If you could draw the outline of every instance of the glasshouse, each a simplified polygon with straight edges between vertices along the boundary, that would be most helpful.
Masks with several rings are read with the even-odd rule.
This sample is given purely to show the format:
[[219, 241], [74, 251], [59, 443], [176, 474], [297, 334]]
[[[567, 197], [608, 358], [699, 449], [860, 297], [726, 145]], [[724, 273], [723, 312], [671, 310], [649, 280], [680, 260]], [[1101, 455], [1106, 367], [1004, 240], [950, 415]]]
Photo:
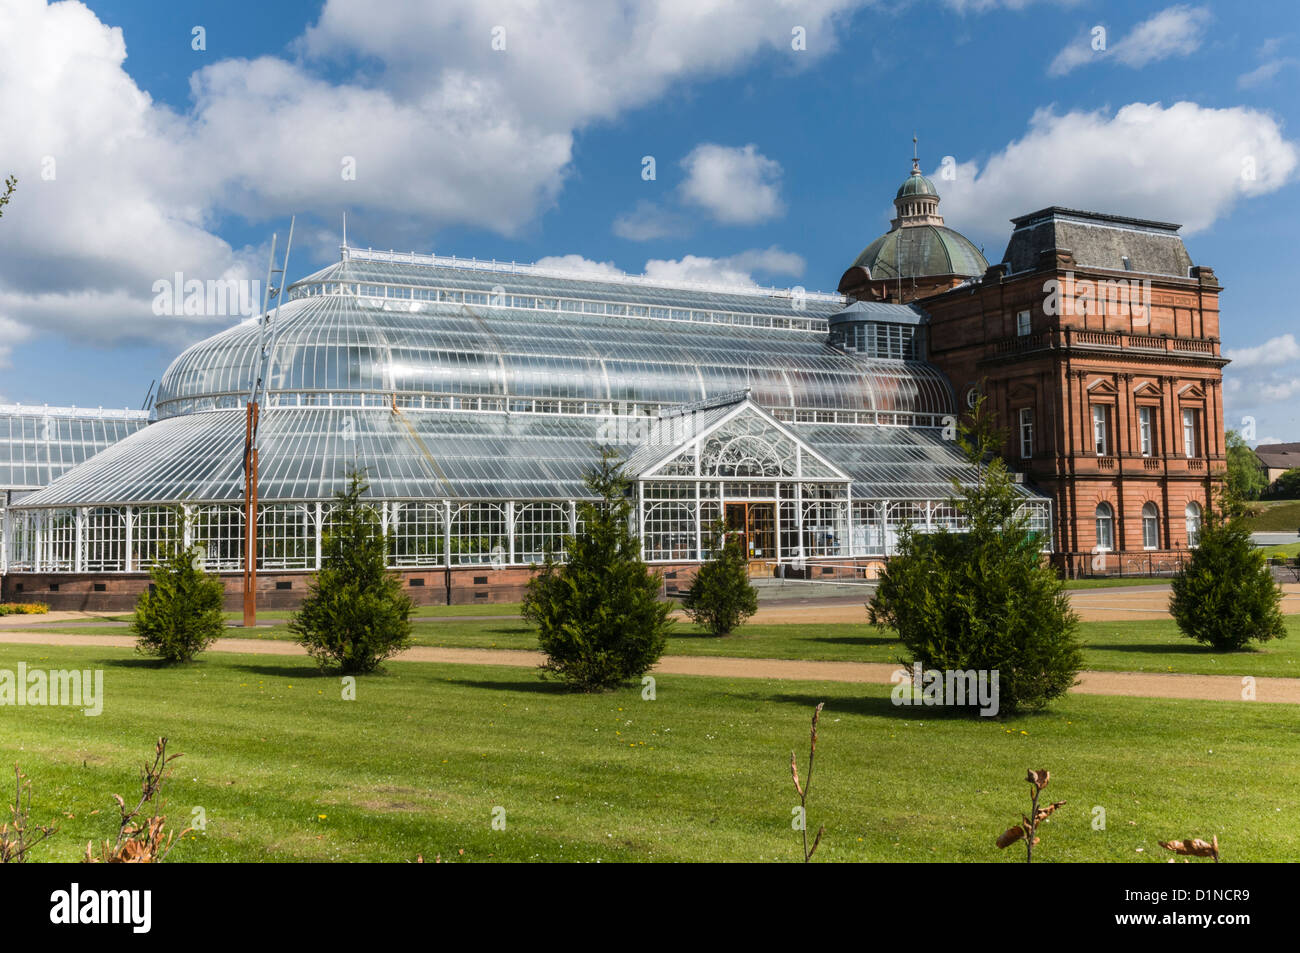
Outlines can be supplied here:
[[[889, 555], [901, 528], [953, 526], [952, 481], [971, 474], [951, 440], [954, 397], [948, 380], [925, 360], [925, 316], [918, 306], [848, 301], [841, 295], [688, 284], [344, 247], [340, 261], [292, 284], [273, 319], [251, 318], [185, 350], [159, 383], [155, 420], [6, 508], [1, 559], [18, 584], [57, 588], [59, 573], [96, 577], [95, 591], [105, 591], [113, 575], [145, 571], [181, 510], [211, 569], [235, 573], [243, 564], [245, 406], [268, 341], [259, 431], [257, 568], [284, 589], [291, 574], [317, 569], [333, 496], [362, 470], [391, 541], [391, 564], [404, 571], [445, 570], [473, 567], [522, 572], [575, 527], [586, 474], [605, 445], [619, 449], [635, 494], [635, 516], [646, 560], [665, 566], [699, 561], [715, 519], [743, 536], [756, 572], [833, 562], [860, 563]], [[1050, 522], [1049, 501], [1022, 487], [1026, 506], [1046, 535]]]

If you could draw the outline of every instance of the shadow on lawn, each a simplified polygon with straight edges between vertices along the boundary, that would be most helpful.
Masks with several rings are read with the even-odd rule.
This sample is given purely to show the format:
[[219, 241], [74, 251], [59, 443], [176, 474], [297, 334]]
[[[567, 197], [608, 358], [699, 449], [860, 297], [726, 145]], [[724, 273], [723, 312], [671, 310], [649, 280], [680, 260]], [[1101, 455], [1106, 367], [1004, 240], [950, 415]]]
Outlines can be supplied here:
[[449, 678], [444, 680], [447, 684], [481, 689], [551, 695], [555, 696], [580, 694], [559, 681], [547, 680], [537, 677], [532, 680], [494, 681], [489, 680]]
[[1098, 643], [1084, 643], [1085, 650], [1159, 654], [1184, 654], [1194, 656], [1222, 656], [1234, 658], [1264, 655], [1269, 653], [1252, 647], [1232, 650], [1223, 650], [1189, 641], [1185, 644], [1155, 643], [1124, 643], [1120, 644]]

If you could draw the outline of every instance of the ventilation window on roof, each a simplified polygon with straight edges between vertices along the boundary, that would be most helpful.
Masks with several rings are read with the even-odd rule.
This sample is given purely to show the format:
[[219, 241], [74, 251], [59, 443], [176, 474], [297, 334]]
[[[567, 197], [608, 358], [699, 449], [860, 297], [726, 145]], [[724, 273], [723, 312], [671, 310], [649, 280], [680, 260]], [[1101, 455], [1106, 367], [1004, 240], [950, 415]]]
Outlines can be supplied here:
[[1132, 266], [1130, 258], [1127, 256], [1122, 256], [1123, 267], [1125, 271], [1132, 271]]

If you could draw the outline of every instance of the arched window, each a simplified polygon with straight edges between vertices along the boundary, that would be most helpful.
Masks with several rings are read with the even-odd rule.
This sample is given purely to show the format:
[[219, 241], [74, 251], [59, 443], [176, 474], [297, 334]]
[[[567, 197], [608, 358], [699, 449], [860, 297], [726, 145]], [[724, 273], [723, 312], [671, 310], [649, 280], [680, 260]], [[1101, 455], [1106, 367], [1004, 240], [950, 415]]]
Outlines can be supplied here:
[[1097, 552], [1108, 552], [1114, 550], [1114, 515], [1110, 504], [1103, 502], [1098, 504], [1095, 511], [1096, 527], [1096, 538]]
[[1159, 511], [1157, 505], [1153, 502], [1146, 502], [1142, 509], [1143, 545], [1146, 550], [1158, 549], [1160, 537], [1159, 528]]
[[1190, 501], [1185, 508], [1185, 522], [1189, 548], [1193, 548], [1198, 545], [1202, 519], [1202, 511], [1200, 505], [1194, 501]]

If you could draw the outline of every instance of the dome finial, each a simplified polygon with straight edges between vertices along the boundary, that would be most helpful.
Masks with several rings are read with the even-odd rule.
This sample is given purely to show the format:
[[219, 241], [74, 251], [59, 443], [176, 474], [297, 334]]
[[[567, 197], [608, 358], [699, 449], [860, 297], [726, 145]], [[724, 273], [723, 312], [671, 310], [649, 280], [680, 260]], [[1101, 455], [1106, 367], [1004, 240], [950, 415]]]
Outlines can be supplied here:
[[917, 151], [917, 145], [918, 139], [915, 133], [912, 138], [913, 146], [912, 169], [912, 174], [916, 175], [920, 175], [919, 161]]

